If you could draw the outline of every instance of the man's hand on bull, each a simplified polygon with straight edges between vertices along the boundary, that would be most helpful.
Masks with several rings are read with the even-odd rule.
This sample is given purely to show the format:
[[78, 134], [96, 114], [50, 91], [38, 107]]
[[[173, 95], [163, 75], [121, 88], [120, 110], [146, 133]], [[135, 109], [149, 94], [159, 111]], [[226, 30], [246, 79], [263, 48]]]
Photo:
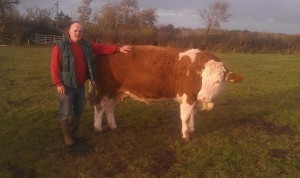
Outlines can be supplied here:
[[132, 50], [132, 47], [128, 45], [124, 45], [126, 46], [123, 46], [119, 48], [119, 52], [121, 52], [127, 54], [128, 51]]

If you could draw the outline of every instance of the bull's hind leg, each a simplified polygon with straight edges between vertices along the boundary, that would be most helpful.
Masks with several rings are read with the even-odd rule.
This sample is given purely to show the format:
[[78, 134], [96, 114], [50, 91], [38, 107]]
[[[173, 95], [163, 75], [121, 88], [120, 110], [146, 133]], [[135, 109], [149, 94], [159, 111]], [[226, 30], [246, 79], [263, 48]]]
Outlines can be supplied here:
[[111, 129], [113, 129], [117, 128], [114, 115], [114, 110], [116, 102], [116, 100], [117, 99], [104, 97], [100, 102], [99, 104], [95, 105], [94, 118], [94, 125], [95, 131], [99, 131], [99, 132], [103, 130], [102, 123], [104, 111], [107, 116], [108, 122], [108, 123]]
[[114, 114], [114, 110], [116, 102], [116, 99], [112, 98], [110, 99], [108, 99], [105, 109], [105, 112], [107, 116], [108, 123], [111, 129], [116, 129], [117, 127], [115, 120]]
[[189, 132], [194, 132], [195, 131], [194, 122], [195, 110], [193, 109], [190, 117], [189, 124], [188, 123]]
[[[182, 123], [182, 138], [186, 140], [189, 140], [189, 127], [190, 127], [194, 124], [191, 124], [195, 121], [192, 119], [194, 119], [192, 115], [195, 113], [193, 113], [194, 105], [193, 105], [188, 104], [186, 101], [183, 101], [180, 105], [180, 116]], [[190, 120], [191, 118], [192, 120], [192, 121]]]
[[101, 103], [100, 103], [94, 106], [94, 128], [96, 132], [101, 132], [103, 129], [102, 125], [102, 121], [104, 110], [104, 109], [101, 105]]

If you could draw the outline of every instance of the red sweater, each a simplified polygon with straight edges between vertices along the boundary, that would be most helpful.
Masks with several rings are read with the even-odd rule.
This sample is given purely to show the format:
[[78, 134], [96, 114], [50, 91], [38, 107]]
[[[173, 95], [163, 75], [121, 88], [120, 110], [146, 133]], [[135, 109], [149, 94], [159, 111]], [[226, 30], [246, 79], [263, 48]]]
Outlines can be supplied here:
[[[88, 75], [88, 69], [85, 57], [82, 49], [81, 44], [70, 43], [71, 49], [72, 52], [74, 57], [75, 63], [75, 67], [77, 84], [82, 86], [87, 79]], [[58, 45], [55, 45], [53, 49], [52, 54], [51, 62], [50, 66], [52, 78], [52, 83], [57, 86], [59, 86], [63, 85], [62, 78], [61, 80], [61, 75], [62, 63], [61, 65], [62, 59], [62, 54], [59, 49]], [[117, 46], [110, 46], [101, 44], [91, 43], [90, 43], [94, 54], [112, 54], [118, 51], [118, 50]]]

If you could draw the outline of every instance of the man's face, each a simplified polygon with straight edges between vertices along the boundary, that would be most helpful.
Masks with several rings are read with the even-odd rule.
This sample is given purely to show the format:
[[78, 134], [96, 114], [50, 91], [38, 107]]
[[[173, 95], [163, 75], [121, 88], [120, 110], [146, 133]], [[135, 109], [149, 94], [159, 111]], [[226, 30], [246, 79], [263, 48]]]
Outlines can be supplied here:
[[73, 24], [72, 24], [69, 30], [70, 40], [74, 43], [76, 43], [80, 42], [80, 41], [82, 37], [83, 29], [82, 31], [82, 27], [79, 23], [75, 23]]

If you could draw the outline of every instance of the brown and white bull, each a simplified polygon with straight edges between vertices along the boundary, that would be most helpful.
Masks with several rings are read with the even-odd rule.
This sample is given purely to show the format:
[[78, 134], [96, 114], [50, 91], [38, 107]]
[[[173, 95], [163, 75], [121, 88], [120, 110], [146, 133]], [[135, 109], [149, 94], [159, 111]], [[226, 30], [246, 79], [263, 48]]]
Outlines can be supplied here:
[[172, 98], [180, 104], [180, 116], [182, 123], [182, 138], [189, 139], [189, 132], [194, 131], [194, 115], [198, 106], [203, 110], [211, 110], [214, 106], [213, 102], [223, 88], [226, 82], [233, 83], [242, 81], [243, 77], [229, 71], [223, 64], [220, 59], [210, 53], [195, 49], [184, 51], [178, 49], [150, 46], [133, 46], [133, 49], [126, 54], [118, 53], [112, 55], [96, 56], [96, 74], [97, 80], [95, 85], [91, 84], [89, 93], [98, 93], [95, 100], [94, 123], [94, 127], [96, 131], [102, 131], [102, 117], [105, 112], [111, 129], [117, 128], [114, 114], [114, 110], [117, 100], [122, 99], [126, 96], [142, 102], [147, 103], [165, 98]]

